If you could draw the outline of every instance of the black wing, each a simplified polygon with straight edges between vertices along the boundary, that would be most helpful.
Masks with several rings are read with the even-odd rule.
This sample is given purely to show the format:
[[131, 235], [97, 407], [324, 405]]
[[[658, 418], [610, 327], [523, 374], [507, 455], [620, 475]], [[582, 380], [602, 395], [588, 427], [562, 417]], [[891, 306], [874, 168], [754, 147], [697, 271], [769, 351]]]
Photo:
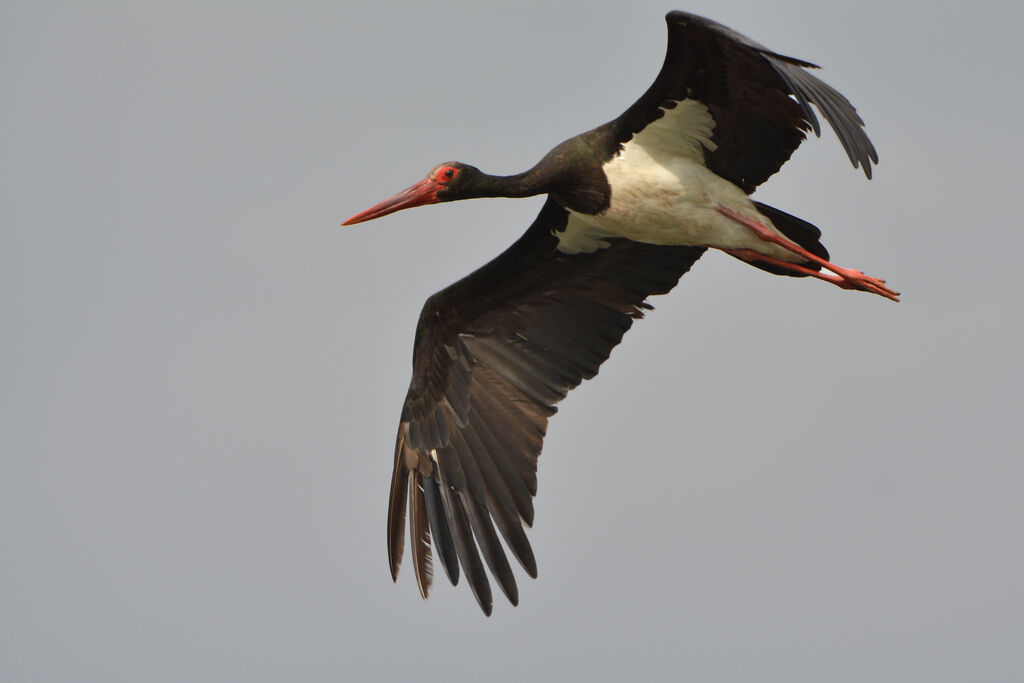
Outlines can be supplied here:
[[642, 317], [647, 295], [667, 293], [703, 252], [703, 248], [654, 246], [619, 240], [593, 254], [566, 255], [557, 251], [553, 230], [564, 228], [568, 212], [550, 198], [531, 227], [515, 244], [487, 265], [427, 300], [417, 327], [411, 384], [404, 404], [398, 432], [388, 520], [388, 548], [392, 577], [396, 578], [403, 553], [407, 504], [414, 566], [421, 594], [426, 598], [432, 583], [432, 543], [452, 584], [458, 583], [460, 564], [483, 611], [490, 615], [492, 598], [484, 561], [513, 605], [518, 601], [517, 586], [497, 533], [530, 576], [536, 577], [536, 563], [522, 524], [533, 525], [537, 462], [549, 417], [557, 411], [553, 406], [584, 379], [593, 377], [635, 319]]
[[650, 89], [620, 117], [604, 127], [620, 145], [663, 115], [662, 108], [672, 108], [679, 100], [694, 99], [706, 105], [715, 123], [712, 139], [716, 147], [704, 156], [709, 169], [750, 193], [783, 165], [811, 130], [820, 135], [819, 121], [810, 105], [815, 105], [837, 134], [854, 167], [861, 167], [866, 176], [871, 178], [871, 165], [879, 160], [854, 106], [841, 94], [806, 70], [817, 65], [779, 54], [715, 21], [675, 10], [667, 15], [668, 45], [664, 65]]

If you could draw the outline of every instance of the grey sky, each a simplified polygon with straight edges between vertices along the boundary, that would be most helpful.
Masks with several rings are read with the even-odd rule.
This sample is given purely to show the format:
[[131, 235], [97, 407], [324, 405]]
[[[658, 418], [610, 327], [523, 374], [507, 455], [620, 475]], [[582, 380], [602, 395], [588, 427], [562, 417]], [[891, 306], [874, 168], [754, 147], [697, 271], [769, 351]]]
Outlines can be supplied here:
[[344, 230], [339, 221], [417, 180], [435, 163], [457, 158], [498, 174], [526, 169], [555, 143], [620, 114], [654, 79], [664, 51], [664, 3], [288, 3], [0, 3], [0, 679], [11, 681], [682, 680], [711, 681], [1024, 681], [1024, 596], [1021, 282], [1019, 29], [1024, 11], [1014, 3], [781, 2], [702, 2], [678, 7], [713, 17], [778, 50], [823, 65], [822, 77], [858, 105], [882, 160], [871, 183], [852, 169], [831, 132], [806, 144], [756, 197], [819, 225], [835, 261], [885, 278], [905, 296], [900, 304], [806, 280], [774, 277], [720, 254], [709, 254], [632, 330], [596, 379], [573, 393], [552, 422], [540, 467], [534, 544], [541, 577], [522, 580], [520, 608], [496, 600], [494, 617], [483, 619], [467, 587], [441, 585], [421, 602], [408, 565], [394, 586], [387, 571], [384, 528], [395, 426], [408, 380], [415, 321], [424, 298], [491, 259], [527, 227], [543, 200], [484, 200], [415, 210]]

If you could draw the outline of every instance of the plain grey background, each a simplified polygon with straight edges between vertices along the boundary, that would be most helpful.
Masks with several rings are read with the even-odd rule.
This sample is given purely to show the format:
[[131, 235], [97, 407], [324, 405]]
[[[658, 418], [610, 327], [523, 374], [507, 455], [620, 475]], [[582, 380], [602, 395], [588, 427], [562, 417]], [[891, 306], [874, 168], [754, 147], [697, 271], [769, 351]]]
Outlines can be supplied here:
[[1021, 5], [1008, 2], [700, 2], [675, 7], [709, 15], [778, 50], [825, 66], [822, 76], [858, 105], [882, 159], [871, 183], [852, 170], [831, 131], [808, 142], [756, 197], [820, 225], [835, 262], [886, 278], [905, 295], [901, 304], [811, 281], [774, 277], [720, 254], [708, 254], [626, 339], [597, 378], [572, 394], [553, 421], [541, 462], [534, 542], [541, 578], [522, 581], [520, 608], [498, 600], [493, 618], [482, 617], [467, 587], [439, 584], [429, 602], [420, 600], [408, 565], [393, 586], [387, 570], [384, 531], [395, 427], [408, 380], [415, 321], [424, 298], [491, 259], [525, 229], [544, 200], [486, 200], [419, 209], [343, 230], [340, 221], [419, 179], [434, 163], [457, 158], [498, 174], [524, 170], [556, 143], [618, 115], [644, 91], [662, 63], [667, 5], [659, 2], [1, 3], [0, 24], [0, 678], [15, 683], [55, 681], [666, 680], [721, 681], [1024, 681], [1024, 473], [1020, 206]]

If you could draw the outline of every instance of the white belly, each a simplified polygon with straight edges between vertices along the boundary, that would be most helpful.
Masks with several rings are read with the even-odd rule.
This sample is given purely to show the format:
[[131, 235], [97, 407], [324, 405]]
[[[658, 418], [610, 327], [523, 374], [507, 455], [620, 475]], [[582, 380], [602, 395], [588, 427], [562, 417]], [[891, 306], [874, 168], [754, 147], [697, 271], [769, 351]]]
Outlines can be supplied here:
[[687, 100], [623, 145], [623, 150], [603, 167], [611, 189], [610, 206], [600, 214], [590, 215], [571, 212], [567, 229], [559, 235], [559, 249], [567, 253], [590, 252], [608, 245], [604, 238], [620, 237], [651, 244], [701, 246], [732, 249], [748, 249], [791, 262], [803, 261], [783, 248], [759, 239], [752, 230], [717, 211], [717, 207], [725, 207], [761, 223], [778, 232], [769, 219], [761, 214], [740, 188], [713, 173], [705, 167], [702, 147], [713, 148], [709, 137], [713, 123], [702, 104]]
[[760, 239], [747, 227], [717, 211], [717, 207], [724, 206], [776, 230], [770, 220], [761, 214], [741, 189], [714, 174], [699, 162], [688, 158], [675, 158], [667, 166], [655, 163], [633, 164], [625, 152], [604, 166], [611, 188], [610, 208], [599, 214], [589, 215], [571, 212], [569, 224], [558, 245], [562, 251], [591, 251], [606, 245], [601, 238], [620, 237], [651, 244], [701, 246], [732, 249], [751, 249], [763, 254], [793, 262], [802, 261], [789, 251]]

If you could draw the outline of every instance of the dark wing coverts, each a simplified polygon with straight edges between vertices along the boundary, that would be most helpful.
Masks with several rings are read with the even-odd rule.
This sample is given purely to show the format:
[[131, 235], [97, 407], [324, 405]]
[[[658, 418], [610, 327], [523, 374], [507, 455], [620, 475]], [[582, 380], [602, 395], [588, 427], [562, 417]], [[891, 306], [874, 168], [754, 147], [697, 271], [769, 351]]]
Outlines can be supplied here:
[[820, 136], [820, 126], [811, 104], [815, 105], [835, 131], [854, 167], [861, 167], [867, 177], [871, 178], [871, 164], [878, 161], [877, 153], [863, 129], [863, 122], [852, 105], [844, 96], [806, 70], [815, 64], [779, 54], [715, 21], [683, 12], [671, 12], [665, 17], [668, 24], [668, 46], [664, 65], [652, 86], [622, 116], [604, 127], [622, 144], [662, 115], [661, 107], [672, 108], [676, 100], [695, 99], [706, 104], [715, 122], [712, 139], [718, 147], [705, 155], [709, 170], [741, 187], [748, 194], [780, 168], [812, 129]]
[[388, 521], [388, 548], [392, 575], [396, 578], [404, 547], [404, 522], [408, 512], [413, 560], [420, 592], [426, 598], [432, 583], [431, 544], [453, 585], [458, 581], [461, 566], [483, 611], [490, 614], [492, 601], [485, 563], [512, 604], [518, 603], [517, 587], [498, 533], [529, 575], [536, 576], [536, 563], [522, 524], [533, 524], [537, 460], [553, 406], [584, 379], [593, 377], [635, 319], [642, 317], [647, 295], [667, 293], [703, 252], [704, 248], [654, 246], [619, 240], [594, 254], [565, 255], [558, 252], [552, 231], [564, 228], [568, 213], [550, 198], [529, 230], [503, 254], [479, 270], [427, 300], [416, 333], [412, 378], [399, 425]]

